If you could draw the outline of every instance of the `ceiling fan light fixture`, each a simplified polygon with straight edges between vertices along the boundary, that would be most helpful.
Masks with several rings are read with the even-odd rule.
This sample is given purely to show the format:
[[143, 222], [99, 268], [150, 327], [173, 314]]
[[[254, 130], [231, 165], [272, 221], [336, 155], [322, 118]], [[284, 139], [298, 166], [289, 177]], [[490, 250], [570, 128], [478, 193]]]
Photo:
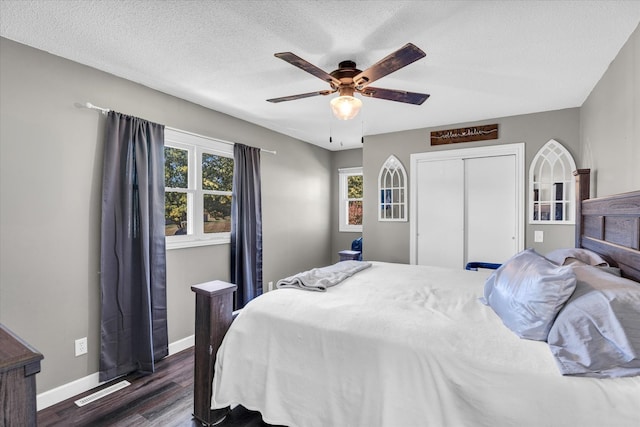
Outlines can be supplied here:
[[349, 120], [354, 118], [358, 113], [362, 105], [362, 101], [352, 96], [347, 95], [343, 95], [332, 99], [330, 103], [333, 114], [340, 120]]

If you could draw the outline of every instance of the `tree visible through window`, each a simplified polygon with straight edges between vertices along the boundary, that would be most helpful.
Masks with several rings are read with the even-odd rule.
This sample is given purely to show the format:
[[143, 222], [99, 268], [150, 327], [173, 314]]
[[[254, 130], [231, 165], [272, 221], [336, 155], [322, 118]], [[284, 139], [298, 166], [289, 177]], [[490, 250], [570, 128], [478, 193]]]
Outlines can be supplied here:
[[210, 233], [231, 232], [231, 207], [233, 168], [233, 159], [208, 153], [203, 153], [202, 158], [202, 182], [204, 213], [204, 233]]
[[187, 218], [188, 166], [188, 151], [181, 149], [170, 147], [165, 147], [165, 235], [186, 234]]
[[361, 167], [355, 167], [353, 168], [345, 168], [339, 170], [340, 200], [340, 207], [339, 218], [340, 222], [339, 231], [349, 231], [358, 232], [362, 231], [363, 207], [363, 176]]
[[362, 175], [352, 175], [347, 178], [348, 196], [348, 225], [362, 225], [362, 214], [363, 182]]
[[229, 240], [231, 225], [231, 207], [233, 172], [233, 154], [231, 145], [190, 134], [183, 134], [173, 131], [165, 130], [165, 233], [168, 247], [177, 247], [207, 244]]

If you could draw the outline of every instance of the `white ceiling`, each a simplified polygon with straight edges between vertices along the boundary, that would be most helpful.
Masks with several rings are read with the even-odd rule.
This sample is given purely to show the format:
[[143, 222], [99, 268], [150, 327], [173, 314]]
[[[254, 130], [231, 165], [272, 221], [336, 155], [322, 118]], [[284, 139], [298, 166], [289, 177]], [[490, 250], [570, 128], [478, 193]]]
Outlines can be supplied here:
[[[133, 0], [111, 1], [48, 1], [0, 0], [0, 28], [2, 36], [140, 83], [147, 86], [331, 150], [359, 147], [362, 136], [580, 106], [640, 21], [640, 1], [304, 1], [300, 0], [244, 1], [170, 1]], [[274, 104], [265, 99], [328, 89], [328, 84], [273, 56], [277, 52], [290, 51], [330, 73], [343, 60], [354, 60], [362, 71], [410, 41], [426, 52], [427, 57], [377, 81], [374, 86], [427, 93], [432, 95], [421, 107], [366, 97], [361, 113], [352, 121], [339, 121], [330, 116], [329, 97], [321, 96]]]

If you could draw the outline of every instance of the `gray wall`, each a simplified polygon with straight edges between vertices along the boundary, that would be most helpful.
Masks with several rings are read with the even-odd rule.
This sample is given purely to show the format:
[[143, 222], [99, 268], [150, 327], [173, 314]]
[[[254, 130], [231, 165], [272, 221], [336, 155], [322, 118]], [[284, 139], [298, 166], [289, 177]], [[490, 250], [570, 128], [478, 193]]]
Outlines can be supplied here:
[[[101, 185], [104, 118], [98, 112], [74, 107], [74, 103], [85, 101], [188, 131], [277, 151], [277, 155], [262, 153], [263, 182], [264, 284], [303, 270], [329, 263], [332, 249], [330, 232], [333, 176], [331, 152], [96, 70], [5, 39], [0, 39], [0, 228], [0, 320], [44, 354], [41, 372], [36, 379], [39, 393], [97, 372], [99, 339], [99, 242]], [[189, 287], [193, 284], [216, 279], [229, 280], [229, 244], [196, 248], [170, 250], [167, 254], [169, 342], [174, 342], [194, 334], [194, 299]], [[88, 337], [89, 354], [74, 358], [74, 339]]]
[[362, 148], [346, 150], [332, 152], [332, 158], [331, 167], [332, 171], [331, 182], [332, 195], [331, 218], [331, 228], [332, 232], [331, 243], [331, 261], [334, 263], [339, 261], [339, 252], [342, 250], [350, 250], [352, 241], [363, 234], [359, 232], [339, 232], [339, 201], [340, 197], [339, 190], [339, 179], [338, 170], [341, 168], [358, 167], [362, 167]]
[[599, 197], [622, 192], [640, 190], [640, 25], [630, 37], [581, 108], [580, 124], [582, 147], [582, 168], [591, 168], [595, 178], [592, 182], [592, 196]]
[[[523, 142], [525, 143], [525, 174], [528, 178], [528, 168], [537, 151], [550, 139], [554, 139], [563, 144], [570, 152], [578, 165], [579, 147], [579, 108], [561, 110], [465, 123], [461, 123], [440, 127], [406, 131], [367, 137], [363, 151], [364, 194], [375, 194], [377, 190], [377, 179], [380, 168], [389, 155], [394, 154], [403, 164], [409, 177], [411, 173], [410, 154], [440, 150], [454, 149]], [[364, 255], [367, 259], [394, 262], [408, 263], [410, 254], [409, 239], [410, 222], [377, 222], [377, 204], [375, 198], [364, 198]], [[527, 225], [525, 229], [525, 247], [532, 247], [542, 254], [558, 247], [572, 246], [574, 229], [572, 225]], [[495, 140], [452, 144], [444, 146], [430, 146], [430, 131], [488, 124], [499, 123], [499, 139]], [[533, 243], [533, 230], [544, 230], [544, 243]], [[529, 193], [526, 183], [525, 194]]]

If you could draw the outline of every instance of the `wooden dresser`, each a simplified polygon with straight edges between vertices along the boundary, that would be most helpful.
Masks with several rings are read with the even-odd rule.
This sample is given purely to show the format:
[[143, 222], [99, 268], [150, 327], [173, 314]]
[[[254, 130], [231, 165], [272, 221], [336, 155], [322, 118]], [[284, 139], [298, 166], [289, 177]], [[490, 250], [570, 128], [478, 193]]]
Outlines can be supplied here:
[[0, 324], [0, 427], [27, 426], [33, 426], [37, 425], [36, 410], [36, 385], [35, 376], [40, 370], [40, 362], [44, 356], [10, 331], [4, 325]]

